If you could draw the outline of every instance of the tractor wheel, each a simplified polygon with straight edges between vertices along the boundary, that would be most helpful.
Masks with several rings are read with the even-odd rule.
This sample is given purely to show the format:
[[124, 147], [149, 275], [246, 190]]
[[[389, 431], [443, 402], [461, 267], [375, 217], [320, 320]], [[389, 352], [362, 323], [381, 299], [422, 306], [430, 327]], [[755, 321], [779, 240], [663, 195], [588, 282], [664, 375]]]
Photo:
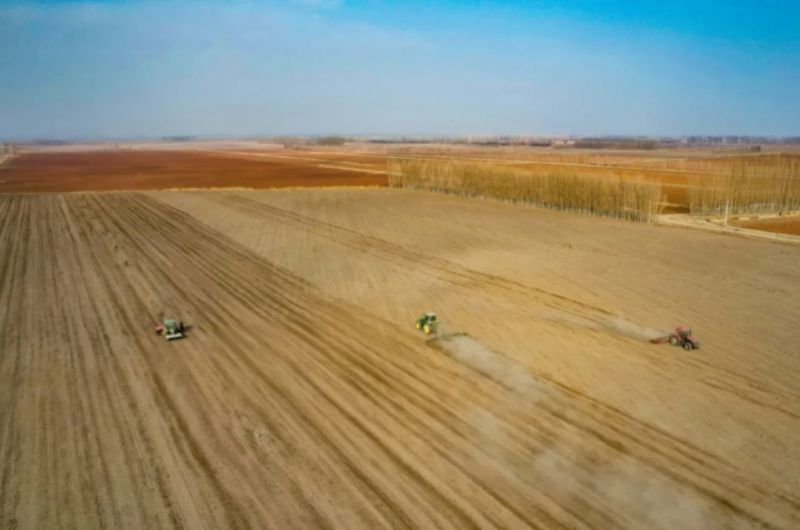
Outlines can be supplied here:
[[688, 341], [683, 344], [683, 348], [688, 351], [691, 351], [693, 348], [692, 344]]
[[419, 322], [417, 322], [416, 325], [416, 329], [419, 330], [421, 329], [421, 326]]
[[429, 324], [425, 324], [423, 327], [423, 330], [425, 334], [430, 334], [431, 330], [431, 328]]
[[673, 346], [677, 346], [678, 344], [678, 338], [674, 335], [669, 338], [669, 343]]
[[700, 349], [700, 342], [696, 340], [693, 346], [694, 349]]

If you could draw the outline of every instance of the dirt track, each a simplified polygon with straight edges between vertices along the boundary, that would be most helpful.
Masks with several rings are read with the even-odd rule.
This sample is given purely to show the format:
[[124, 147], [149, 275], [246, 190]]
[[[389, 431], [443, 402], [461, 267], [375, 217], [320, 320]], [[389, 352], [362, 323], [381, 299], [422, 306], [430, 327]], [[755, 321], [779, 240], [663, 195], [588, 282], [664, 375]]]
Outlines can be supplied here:
[[[0, 401], [0, 510], [6, 527], [365, 528], [792, 528], [800, 525], [797, 447], [800, 441], [796, 315], [800, 305], [800, 250], [764, 242], [572, 216], [513, 206], [391, 190], [298, 191], [0, 196]], [[705, 345], [696, 355], [644, 343], [652, 327], [668, 327], [680, 319], [693, 323]], [[440, 311], [449, 330], [470, 334], [432, 347], [413, 331], [413, 317], [428, 308]], [[168, 344], [150, 331], [162, 312], [185, 319], [192, 327], [188, 340]]]

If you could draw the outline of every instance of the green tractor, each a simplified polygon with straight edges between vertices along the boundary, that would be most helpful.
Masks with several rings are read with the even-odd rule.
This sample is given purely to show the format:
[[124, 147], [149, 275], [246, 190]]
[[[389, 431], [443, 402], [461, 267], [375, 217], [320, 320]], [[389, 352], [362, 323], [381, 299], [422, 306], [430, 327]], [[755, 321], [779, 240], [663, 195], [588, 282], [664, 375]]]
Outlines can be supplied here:
[[416, 324], [416, 328], [422, 331], [426, 334], [436, 333], [439, 325], [439, 321], [436, 314], [431, 312], [427, 312], [422, 315], [417, 319]]
[[165, 339], [169, 341], [180, 339], [185, 337], [185, 327], [183, 322], [172, 319], [165, 319], [162, 324], [155, 327], [156, 334], [164, 336]]

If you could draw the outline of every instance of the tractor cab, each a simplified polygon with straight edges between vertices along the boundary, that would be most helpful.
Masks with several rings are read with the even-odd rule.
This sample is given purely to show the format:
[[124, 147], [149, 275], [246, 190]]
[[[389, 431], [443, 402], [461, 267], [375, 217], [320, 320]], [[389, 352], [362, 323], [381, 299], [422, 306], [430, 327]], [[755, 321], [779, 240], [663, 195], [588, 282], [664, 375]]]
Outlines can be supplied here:
[[676, 327], [675, 330], [668, 335], [654, 338], [650, 340], [651, 343], [656, 344], [667, 342], [674, 346], [679, 346], [688, 351], [695, 350], [700, 348], [700, 341], [693, 335], [690, 327], [683, 324], [682, 326]]
[[416, 328], [423, 331], [426, 334], [435, 333], [438, 327], [438, 319], [436, 314], [432, 312], [427, 312], [422, 315], [417, 319], [416, 324]]
[[690, 327], [684, 325], [676, 328], [674, 333], [670, 336], [669, 341], [673, 346], [678, 346], [682, 347], [687, 351], [700, 348], [700, 343], [693, 335]]
[[173, 319], [165, 319], [161, 325], [156, 326], [155, 330], [156, 334], [164, 336], [165, 339], [169, 341], [180, 339], [185, 337], [185, 327], [182, 321], [177, 321]]

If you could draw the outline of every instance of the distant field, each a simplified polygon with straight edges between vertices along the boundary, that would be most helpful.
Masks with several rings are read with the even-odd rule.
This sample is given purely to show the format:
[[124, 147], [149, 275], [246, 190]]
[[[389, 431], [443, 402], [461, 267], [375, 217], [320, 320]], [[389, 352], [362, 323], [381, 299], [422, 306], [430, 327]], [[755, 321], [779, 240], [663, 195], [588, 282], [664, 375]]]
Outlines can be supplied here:
[[0, 192], [42, 192], [148, 190], [179, 188], [273, 188], [304, 186], [365, 186], [386, 185], [386, 177], [380, 172], [357, 171], [334, 163], [322, 167], [321, 161], [286, 158], [261, 158], [250, 156], [235, 156], [214, 152], [192, 151], [138, 151], [122, 150], [23, 154], [9, 162], [0, 172]]
[[800, 235], [800, 216], [790, 216], [788, 217], [777, 217], [753, 220], [742, 221], [738, 221], [731, 223], [737, 226], [758, 230], [794, 235]]
[[664, 149], [644, 152], [605, 150], [504, 147], [494, 148], [458, 145], [381, 145], [357, 143], [331, 148], [318, 146], [299, 149], [285, 149], [273, 144], [242, 141], [229, 143], [193, 142], [163, 145], [154, 143], [107, 145], [99, 144], [40, 149], [35, 147], [5, 164], [0, 171], [0, 192], [40, 192], [234, 188], [263, 188], [338, 186], [384, 186], [388, 184], [387, 166], [390, 160], [442, 160], [508, 167], [530, 172], [532, 176], [555, 173], [623, 181], [631, 180], [660, 185], [660, 213], [689, 213], [693, 196], [713, 194], [719, 187], [715, 180], [738, 167], [740, 172], [773, 174], [782, 167], [800, 168], [798, 149], [787, 146], [764, 153], [751, 154], [729, 149]]
[[[608, 179], [612, 187], [624, 187], [623, 183], [633, 182], [642, 189], [651, 187], [643, 184], [656, 184], [660, 189], [659, 209], [661, 213], [688, 213], [719, 216], [727, 203], [733, 212], [769, 214], [795, 210], [800, 204], [800, 155], [794, 146], [776, 147], [768, 152], [748, 153], [732, 149], [666, 149], [643, 153], [618, 151], [604, 152], [598, 150], [531, 148], [492, 148], [440, 147], [422, 146], [415, 148], [409, 147], [386, 149], [385, 154], [396, 160], [410, 159], [445, 160], [449, 163], [460, 164], [467, 162], [473, 165], [455, 172], [456, 165], [445, 171], [444, 181], [432, 185], [447, 188], [449, 192], [458, 193], [462, 176], [473, 182], [476, 175], [507, 174], [502, 168], [510, 168], [529, 175], [518, 174], [512, 180], [545, 177]], [[482, 188], [508, 187], [508, 183], [482, 181]], [[510, 189], [502, 194], [511, 198], [515, 193]]]

